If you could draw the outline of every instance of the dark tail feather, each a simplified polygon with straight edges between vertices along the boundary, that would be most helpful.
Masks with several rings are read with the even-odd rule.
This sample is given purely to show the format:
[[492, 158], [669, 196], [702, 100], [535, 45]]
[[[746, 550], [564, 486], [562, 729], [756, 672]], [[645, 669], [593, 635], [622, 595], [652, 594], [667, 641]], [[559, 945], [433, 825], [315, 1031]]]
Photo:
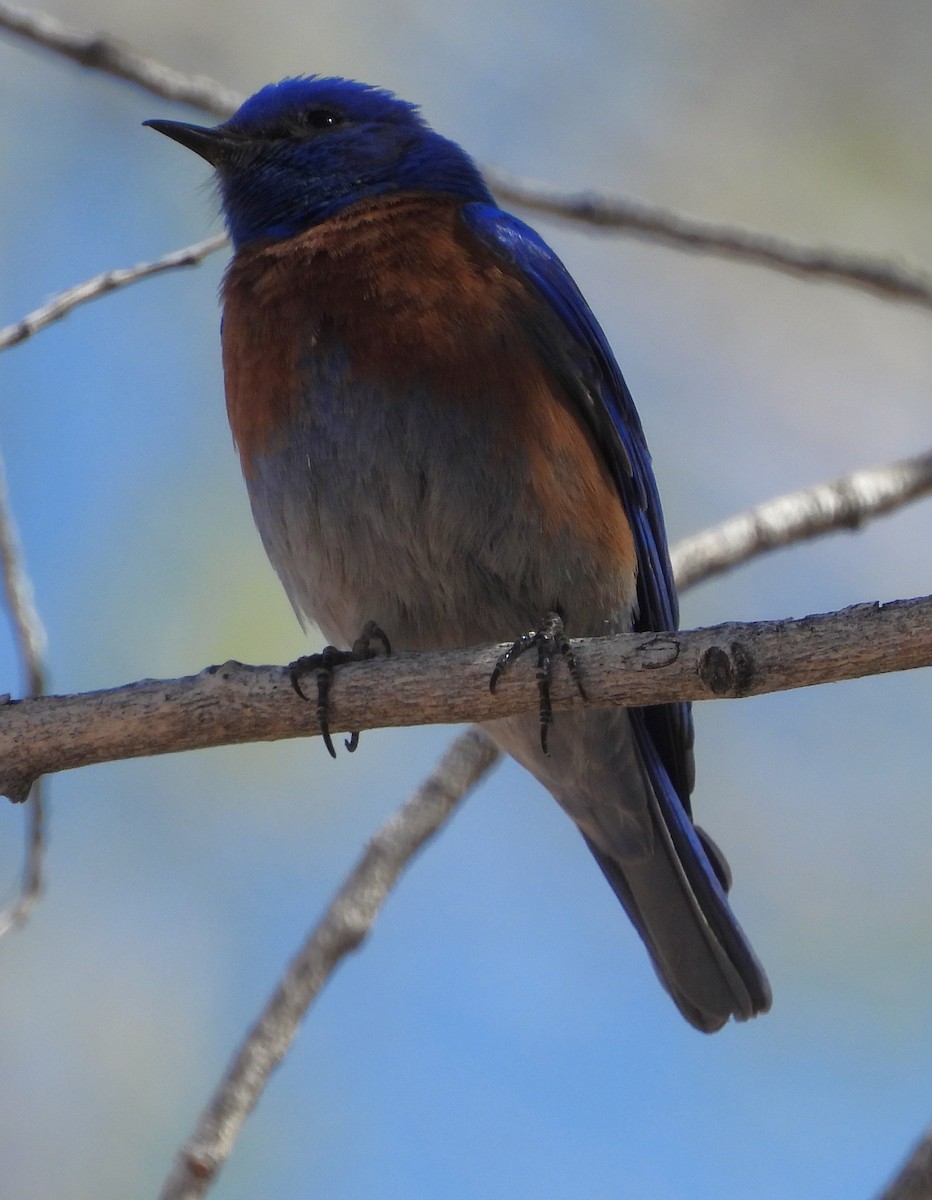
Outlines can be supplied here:
[[725, 890], [729, 882], [727, 865], [716, 846], [694, 826], [672, 790], [660, 800], [653, 798], [654, 850], [650, 857], [614, 860], [586, 840], [602, 870], [645, 943], [658, 976], [686, 1019], [700, 1031], [715, 1032], [732, 1017], [742, 1021], [769, 1010], [772, 998], [767, 978], [730, 908]]
[[605, 856], [589, 842], [590, 849], [647, 947], [658, 976], [685, 1018], [702, 1032], [716, 1032], [732, 1017], [743, 1021], [767, 1011], [772, 1001], [768, 981], [726, 902], [703, 908], [689, 880], [686, 867], [667, 847], [659, 847], [650, 858], [620, 864]]

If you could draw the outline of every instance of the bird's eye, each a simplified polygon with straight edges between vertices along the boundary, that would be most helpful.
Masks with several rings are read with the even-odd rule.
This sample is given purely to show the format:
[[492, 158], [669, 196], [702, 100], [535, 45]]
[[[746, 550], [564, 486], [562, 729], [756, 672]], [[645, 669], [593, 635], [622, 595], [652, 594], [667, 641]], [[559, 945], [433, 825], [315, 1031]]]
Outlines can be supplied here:
[[310, 108], [292, 112], [268, 123], [262, 130], [261, 135], [264, 140], [277, 141], [307, 140], [335, 128], [339, 128], [347, 123], [347, 118], [341, 113], [335, 110], [323, 108]]
[[299, 127], [309, 131], [320, 131], [343, 124], [343, 119], [340, 114], [328, 109], [318, 108], [308, 110], [299, 115]]

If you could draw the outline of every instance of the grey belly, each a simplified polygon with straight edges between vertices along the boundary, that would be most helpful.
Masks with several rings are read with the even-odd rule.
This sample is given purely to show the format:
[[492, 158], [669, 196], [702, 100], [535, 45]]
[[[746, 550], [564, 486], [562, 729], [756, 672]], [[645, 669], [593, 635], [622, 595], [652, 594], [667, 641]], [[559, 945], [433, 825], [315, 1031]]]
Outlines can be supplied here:
[[502, 443], [509, 432], [493, 418], [480, 422], [463, 409], [438, 409], [427, 396], [407, 397], [402, 405], [359, 383], [341, 390], [340, 405], [309, 404], [283, 447], [254, 461], [249, 486], [254, 515], [266, 549], [299, 616], [314, 623], [336, 644], [350, 645], [367, 621], [376, 621], [397, 649], [445, 648], [514, 638], [552, 609], [561, 608], [572, 636], [584, 636], [627, 628], [630, 597], [624, 596], [623, 581], [581, 545], [569, 527], [543, 534], [541, 514], [534, 509], [526, 461]]

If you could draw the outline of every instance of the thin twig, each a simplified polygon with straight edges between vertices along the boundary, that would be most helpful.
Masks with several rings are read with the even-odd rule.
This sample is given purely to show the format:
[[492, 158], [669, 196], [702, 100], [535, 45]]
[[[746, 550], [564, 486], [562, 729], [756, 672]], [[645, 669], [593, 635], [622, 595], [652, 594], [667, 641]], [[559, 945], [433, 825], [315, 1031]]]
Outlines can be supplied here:
[[[38, 696], [44, 692], [46, 684], [44, 661], [46, 637], [34, 600], [33, 591], [22, 552], [9, 499], [4, 461], [0, 455], [0, 559], [6, 602], [27, 695]], [[42, 779], [37, 777], [29, 792], [26, 819], [26, 847], [19, 894], [10, 904], [0, 910], [0, 938], [26, 920], [42, 892], [45, 833], [45, 816]]]
[[704, 531], [683, 539], [674, 547], [671, 555], [680, 591], [769, 551], [845, 529], [858, 530], [869, 520], [890, 513], [917, 498], [932, 493], [932, 449], [924, 454], [872, 468], [860, 470], [826, 483], [779, 496]]
[[[804, 279], [829, 281], [866, 290], [879, 297], [932, 307], [932, 275], [885, 259], [828, 247], [807, 247], [782, 238], [710, 222], [621, 197], [608, 197], [595, 193], [567, 193], [489, 169], [485, 174], [498, 197], [528, 209], [586, 225], [644, 237], [680, 248], [718, 255], [778, 270]], [[0, 1], [0, 27], [89, 67], [115, 75], [166, 99], [190, 105], [224, 119], [237, 109], [242, 97], [205, 76], [187, 76], [104, 35], [92, 35], [74, 30], [47, 14]]]
[[805, 246], [776, 236], [719, 224], [622, 197], [609, 197], [594, 193], [568, 193], [499, 172], [486, 172], [486, 176], [499, 198], [533, 211], [606, 230], [634, 235], [684, 249], [721, 256], [751, 264], [772, 268], [798, 277], [855, 286], [883, 298], [932, 307], [932, 274], [893, 263], [889, 259], [828, 247]]
[[73, 29], [48, 13], [0, 1], [0, 27], [86, 67], [119, 77], [165, 99], [190, 105], [221, 117], [227, 116], [240, 105], [242, 97], [207, 76], [182, 73], [140, 53], [119, 40], [104, 34], [90, 34]]
[[287, 1051], [307, 1010], [339, 963], [368, 937], [382, 904], [405, 867], [422, 845], [444, 825], [458, 804], [499, 758], [499, 752], [481, 730], [472, 728], [455, 740], [433, 773], [399, 811], [377, 832], [322, 918], [288, 968], [259, 1019], [243, 1043], [192, 1135], [180, 1152], [161, 1193], [161, 1200], [191, 1200], [204, 1194], [231, 1151], [243, 1123], [257, 1101], [268, 1078]]
[[199, 264], [205, 257], [226, 245], [228, 240], [225, 235], [218, 235], [175, 251], [153, 261], [140, 263], [130, 268], [113, 269], [93, 277], [58, 294], [46, 304], [30, 313], [19, 321], [0, 330], [0, 350], [19, 344], [54, 322], [59, 320], [80, 305], [109, 293], [165, 271]]

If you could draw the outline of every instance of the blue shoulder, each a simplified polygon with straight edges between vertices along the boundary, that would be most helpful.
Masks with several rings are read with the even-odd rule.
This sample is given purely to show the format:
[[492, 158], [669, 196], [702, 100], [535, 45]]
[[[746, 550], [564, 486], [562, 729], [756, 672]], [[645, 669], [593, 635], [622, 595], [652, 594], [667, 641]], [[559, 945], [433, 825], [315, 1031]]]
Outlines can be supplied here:
[[[501, 261], [529, 284], [543, 305], [532, 306], [528, 329], [542, 357], [546, 359], [579, 409], [609, 467], [631, 523], [638, 558], [637, 611], [633, 625], [637, 631], [672, 631], [678, 627], [678, 605], [660, 501], [649, 454], [637, 410], [605, 335], [565, 266], [538, 234], [523, 222], [488, 203], [469, 203], [461, 211], [470, 230]], [[692, 784], [692, 723], [689, 705], [666, 705], [644, 710], [645, 732], [649, 734], [681, 799], [687, 803]]]

